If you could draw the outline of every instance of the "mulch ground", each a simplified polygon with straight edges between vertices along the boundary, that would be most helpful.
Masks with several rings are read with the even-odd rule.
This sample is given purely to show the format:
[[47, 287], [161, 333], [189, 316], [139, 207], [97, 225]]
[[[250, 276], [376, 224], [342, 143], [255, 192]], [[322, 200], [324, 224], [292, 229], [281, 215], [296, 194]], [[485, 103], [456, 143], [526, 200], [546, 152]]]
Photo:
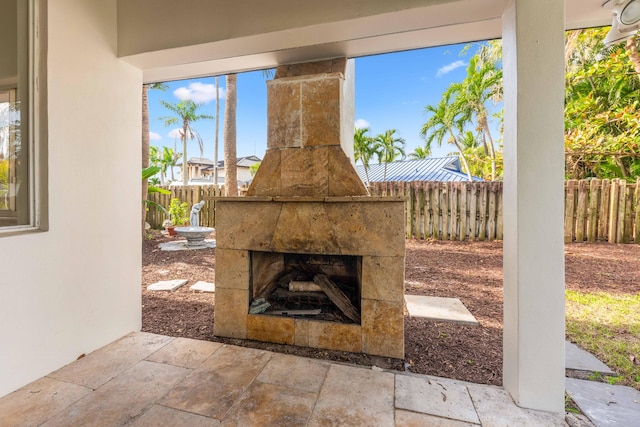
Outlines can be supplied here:
[[[405, 360], [400, 360], [366, 355], [222, 338], [213, 335], [214, 294], [193, 292], [188, 287], [199, 280], [215, 282], [215, 249], [194, 250], [170, 252], [159, 251], [158, 243], [172, 240], [154, 231], [153, 237], [143, 241], [142, 290], [143, 331], [178, 337], [186, 337], [242, 345], [290, 354], [361, 364], [457, 379], [478, 383], [501, 385], [502, 379], [502, 242], [488, 242], [407, 241], [405, 293], [410, 294], [459, 298], [480, 323], [477, 327], [405, 318]], [[567, 288], [585, 292], [640, 293], [640, 245], [570, 244], [565, 246]], [[187, 278], [190, 282], [174, 292], [152, 292], [145, 289], [155, 281]]]

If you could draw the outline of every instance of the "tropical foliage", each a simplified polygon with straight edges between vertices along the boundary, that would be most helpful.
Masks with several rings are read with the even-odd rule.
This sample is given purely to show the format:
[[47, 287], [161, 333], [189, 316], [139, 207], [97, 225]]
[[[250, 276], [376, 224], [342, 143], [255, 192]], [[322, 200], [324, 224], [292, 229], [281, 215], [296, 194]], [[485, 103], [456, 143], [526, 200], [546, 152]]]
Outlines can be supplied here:
[[354, 152], [355, 162], [360, 161], [363, 165], [367, 184], [369, 181], [368, 169], [371, 161], [375, 156], [380, 164], [384, 164], [384, 171], [383, 180], [386, 180], [387, 164], [394, 161], [398, 158], [405, 159], [405, 140], [398, 135], [396, 129], [387, 130], [382, 133], [375, 136], [368, 135], [370, 128], [356, 128], [354, 135]]
[[169, 103], [165, 101], [161, 101], [162, 105], [175, 115], [171, 116], [166, 116], [159, 118], [164, 122], [165, 126], [171, 126], [180, 125], [180, 135], [182, 142], [183, 157], [182, 168], [182, 175], [183, 185], [188, 185], [187, 158], [187, 143], [188, 139], [194, 139], [198, 142], [201, 157], [203, 156], [204, 144], [201, 137], [193, 126], [193, 123], [199, 120], [210, 119], [214, 119], [212, 115], [198, 114], [198, 108], [202, 105], [188, 99], [174, 104]]
[[606, 48], [602, 42], [609, 28], [597, 28], [568, 32], [566, 51], [567, 71], [565, 102], [565, 130], [566, 174], [567, 178], [579, 179], [592, 177], [599, 178], [623, 178], [633, 181], [640, 176], [640, 76], [634, 66], [634, 61], [639, 61], [637, 52], [638, 36], [634, 36], [626, 45], [621, 43]]
[[[501, 178], [502, 174], [500, 149], [496, 147], [496, 141], [491, 131], [491, 122], [495, 117], [490, 112], [492, 107], [502, 100], [502, 75], [500, 41], [490, 41], [481, 45], [476, 54], [470, 58], [463, 81], [452, 83], [443, 94], [438, 104], [425, 106], [427, 119], [420, 132], [425, 141], [425, 149], [430, 150], [434, 141], [439, 147], [445, 142], [454, 146], [469, 180], [471, 180], [473, 175], [492, 180]], [[477, 136], [470, 131], [469, 127], [475, 127]]]
[[160, 178], [160, 184], [165, 185], [167, 170], [170, 170], [171, 176], [170, 182], [174, 180], [173, 171], [173, 167], [175, 167], [178, 159], [181, 157], [181, 153], [175, 153], [173, 149], [165, 146], [161, 147], [162, 151], [158, 147], [150, 146], [150, 165], [156, 166], [159, 168]]
[[[566, 64], [565, 129], [566, 177], [574, 179], [593, 178], [623, 178], [634, 182], [640, 175], [640, 59], [637, 34], [626, 42], [607, 47], [602, 44], [609, 28], [568, 31], [565, 54]], [[425, 106], [427, 120], [420, 131], [429, 150], [434, 142], [440, 146], [444, 142], [454, 146], [465, 170], [471, 174], [489, 179], [502, 179], [501, 137], [493, 136], [491, 121], [496, 119], [501, 126], [502, 110], [490, 115], [493, 105], [502, 101], [502, 74], [500, 41], [488, 41], [469, 60], [466, 77], [461, 81], [450, 85], [437, 105]]]
[[354, 157], [356, 162], [359, 161], [362, 163], [367, 183], [369, 183], [369, 179], [368, 172], [370, 161], [378, 151], [373, 138], [368, 134], [370, 130], [367, 126], [366, 128], [356, 128], [354, 135]]

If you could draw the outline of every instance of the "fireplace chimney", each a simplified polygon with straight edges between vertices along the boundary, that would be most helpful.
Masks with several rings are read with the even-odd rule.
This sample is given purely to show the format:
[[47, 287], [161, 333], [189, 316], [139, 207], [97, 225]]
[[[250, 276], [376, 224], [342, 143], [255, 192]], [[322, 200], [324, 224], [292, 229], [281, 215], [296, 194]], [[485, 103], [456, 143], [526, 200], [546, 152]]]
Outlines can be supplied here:
[[278, 66], [273, 80], [267, 82], [268, 104], [268, 130], [267, 151], [246, 196], [293, 196], [316, 197], [365, 196], [368, 192], [357, 173], [353, 164], [354, 103], [354, 61], [340, 58], [317, 62]]

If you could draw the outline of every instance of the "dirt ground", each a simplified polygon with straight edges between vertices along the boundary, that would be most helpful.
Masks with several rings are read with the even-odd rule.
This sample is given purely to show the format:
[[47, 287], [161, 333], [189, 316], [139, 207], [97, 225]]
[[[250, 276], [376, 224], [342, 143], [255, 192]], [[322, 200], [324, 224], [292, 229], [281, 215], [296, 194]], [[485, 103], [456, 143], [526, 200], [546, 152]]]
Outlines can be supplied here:
[[[213, 333], [214, 294], [193, 292], [188, 287], [199, 280], [215, 282], [215, 249], [192, 250], [171, 252], [159, 251], [158, 243], [172, 240], [155, 232], [154, 237], [143, 242], [142, 291], [143, 330], [159, 334], [230, 343], [303, 356], [327, 359], [452, 378], [478, 383], [501, 385], [502, 379], [502, 242], [488, 242], [407, 241], [405, 294], [426, 295], [459, 298], [480, 323], [477, 327], [405, 318], [405, 359], [401, 360], [343, 352], [305, 348], [215, 337]], [[595, 244], [570, 244], [565, 246], [567, 288], [585, 291], [606, 291], [612, 293], [640, 293], [640, 245], [614, 245], [599, 243]], [[189, 283], [174, 292], [152, 292], [145, 289], [157, 280], [188, 279]]]

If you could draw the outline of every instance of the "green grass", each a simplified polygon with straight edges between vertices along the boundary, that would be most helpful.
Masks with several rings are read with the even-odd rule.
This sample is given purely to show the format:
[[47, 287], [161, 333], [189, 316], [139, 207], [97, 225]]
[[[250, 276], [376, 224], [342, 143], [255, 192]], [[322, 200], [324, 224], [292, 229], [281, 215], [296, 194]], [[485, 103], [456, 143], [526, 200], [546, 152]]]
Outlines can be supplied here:
[[614, 295], [606, 293], [583, 293], [575, 291], [566, 290], [566, 329], [568, 338], [593, 354], [618, 373], [619, 377], [608, 377], [607, 382], [628, 385], [640, 390], [640, 333], [640, 294], [632, 295]]

